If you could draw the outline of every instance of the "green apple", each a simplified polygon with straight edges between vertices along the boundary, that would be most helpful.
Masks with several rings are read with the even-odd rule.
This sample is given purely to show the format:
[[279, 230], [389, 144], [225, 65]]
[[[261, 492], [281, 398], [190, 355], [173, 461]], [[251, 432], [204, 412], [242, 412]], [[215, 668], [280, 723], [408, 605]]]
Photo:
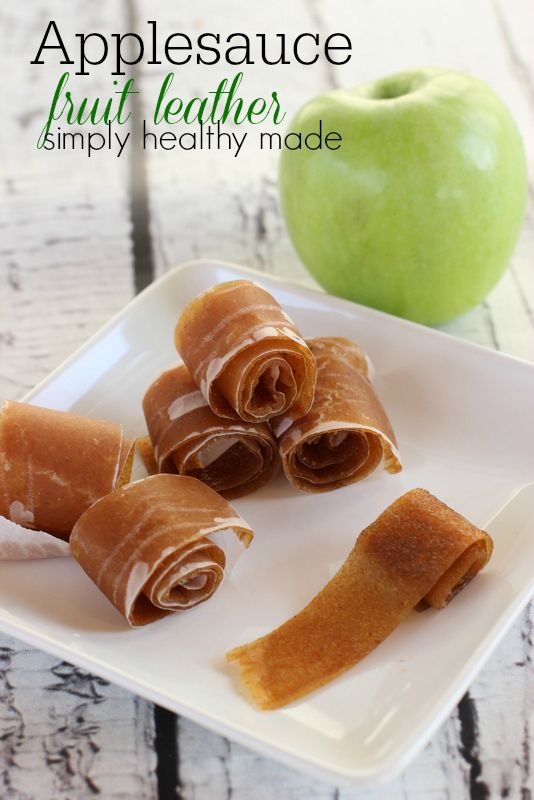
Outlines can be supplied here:
[[503, 273], [517, 239], [525, 206], [527, 183], [525, 157], [520, 136], [510, 112], [488, 84], [460, 72], [437, 68], [424, 68], [397, 74], [350, 90], [335, 90], [311, 100], [298, 112], [289, 129], [302, 141], [322, 123], [323, 131], [336, 131], [343, 137], [339, 149], [283, 149], [280, 166], [280, 185], [282, 204], [290, 236], [304, 264], [323, 287], [334, 294], [427, 324], [441, 323], [470, 309], [482, 300]]

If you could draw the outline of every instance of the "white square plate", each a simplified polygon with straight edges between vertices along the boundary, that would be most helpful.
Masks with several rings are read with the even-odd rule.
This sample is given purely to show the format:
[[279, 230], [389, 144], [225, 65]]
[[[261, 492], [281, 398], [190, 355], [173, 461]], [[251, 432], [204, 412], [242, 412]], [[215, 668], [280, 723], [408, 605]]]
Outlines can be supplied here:
[[[339, 335], [355, 339], [367, 350], [377, 370], [376, 385], [397, 434], [405, 471], [394, 477], [383, 473], [336, 492], [314, 496], [295, 492], [282, 478], [234, 504], [256, 531], [255, 541], [219, 592], [206, 605], [133, 631], [71, 559], [0, 564], [0, 626], [6, 632], [83, 667], [259, 751], [337, 784], [373, 784], [402, 770], [442, 722], [529, 597], [533, 587], [534, 537], [527, 528], [534, 511], [534, 460], [534, 366], [419, 326], [333, 297], [289, 285], [231, 264], [193, 262], [169, 273], [148, 288], [26, 398], [36, 404], [124, 422], [127, 434], [138, 435], [145, 429], [140, 402], [146, 387], [161, 371], [176, 362], [172, 333], [179, 311], [198, 291], [222, 281], [252, 276], [272, 292], [306, 336]], [[488, 568], [443, 611], [414, 614], [365, 660], [329, 685], [284, 710], [260, 713], [250, 706], [223, 662], [226, 650], [267, 632], [300, 609], [329, 580], [354, 543], [355, 536], [401, 493], [416, 486], [427, 488], [478, 525], [487, 525], [495, 540], [495, 552]]]

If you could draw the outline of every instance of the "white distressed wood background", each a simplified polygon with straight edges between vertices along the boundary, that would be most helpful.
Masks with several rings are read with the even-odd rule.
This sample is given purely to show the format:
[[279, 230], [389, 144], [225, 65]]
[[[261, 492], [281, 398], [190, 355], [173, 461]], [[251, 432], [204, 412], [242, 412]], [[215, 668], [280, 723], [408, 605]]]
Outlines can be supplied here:
[[[0, 138], [0, 397], [18, 397], [42, 378], [152, 278], [185, 259], [210, 255], [247, 264], [298, 282], [312, 283], [289, 245], [279, 208], [276, 183], [276, 155], [251, 148], [236, 158], [222, 152], [187, 153], [176, 151], [116, 156], [38, 152], [33, 146], [51, 95], [53, 68], [29, 66], [49, 18], [56, 20], [67, 42], [79, 31], [125, 32], [156, 18], [162, 31], [348, 32], [355, 54], [347, 67], [256, 67], [246, 70], [246, 94], [260, 94], [275, 84], [290, 115], [309, 96], [336, 85], [348, 86], [410, 66], [433, 64], [466, 69], [489, 81], [505, 97], [523, 132], [531, 175], [534, 167], [534, 9], [530, 0], [280, 0], [262, 4], [240, 0], [183, 2], [130, 0], [27, 0], [0, 6], [2, 114]], [[534, 782], [530, 768], [534, 722], [533, 611], [525, 610], [451, 717], [409, 769], [394, 782], [375, 791], [347, 791], [316, 783], [65, 663], [11, 639], [0, 637], [0, 797], [9, 800], [77, 800], [85, 797], [202, 800], [378, 800], [426, 800], [504, 798], [531, 800]], [[529, 207], [520, 241], [508, 272], [483, 305], [445, 327], [449, 332], [534, 361], [534, 196], [531, 185]], [[214, 87], [229, 68], [176, 68], [177, 82], [184, 96]], [[145, 102], [153, 97], [166, 70], [165, 65], [134, 70]], [[84, 81], [88, 94], [110, 92], [109, 70], [96, 70]], [[141, 99], [131, 124], [134, 131], [144, 113]]]

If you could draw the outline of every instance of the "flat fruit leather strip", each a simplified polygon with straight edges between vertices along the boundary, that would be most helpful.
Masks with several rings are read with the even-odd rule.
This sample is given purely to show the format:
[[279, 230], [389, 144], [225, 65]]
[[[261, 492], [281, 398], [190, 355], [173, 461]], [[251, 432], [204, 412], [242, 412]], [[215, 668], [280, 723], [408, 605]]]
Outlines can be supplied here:
[[231, 560], [248, 546], [253, 537], [251, 528], [220, 495], [195, 478], [162, 473], [127, 485], [98, 500], [76, 523], [70, 539], [72, 555], [101, 590], [132, 626], [141, 626], [176, 611], [190, 608], [208, 599], [217, 589]]
[[315, 361], [308, 347], [293, 323], [270, 294], [254, 282], [239, 280], [217, 285], [199, 295], [182, 312], [175, 330], [176, 347], [191, 375], [214, 412], [219, 416], [261, 423], [280, 414], [292, 421], [306, 414], [312, 404], [316, 375]]
[[[0, 414], [0, 515], [12, 524], [0, 527], [0, 559], [15, 552], [13, 543], [16, 523], [19, 536], [19, 558], [45, 557], [47, 540], [41, 537], [39, 544], [33, 532], [45, 533], [67, 540], [76, 521], [91, 504], [129, 479], [133, 454], [133, 441], [124, 439], [121, 425], [7, 400]], [[50, 544], [51, 554], [58, 555], [58, 546]]]
[[360, 661], [378, 645], [402, 622], [412, 609], [430, 606], [441, 609], [486, 565], [492, 553], [492, 541], [489, 536], [423, 489], [414, 489], [399, 498], [360, 534], [353, 549], [335, 576], [302, 611], [268, 635], [230, 651], [226, 658], [238, 666], [241, 678], [255, 703], [262, 709], [274, 709], [285, 705], [322, 686]]
[[[154, 451], [157, 471], [189, 475], [202, 481], [228, 499], [245, 495], [263, 486], [277, 473], [280, 463], [277, 444], [267, 423], [254, 423], [218, 417], [211, 409], [192, 380], [185, 366], [181, 365], [162, 374], [149, 388], [143, 400], [143, 408]], [[150, 472], [151, 465], [143, 445], [141, 445]]]
[[308, 344], [317, 362], [317, 381], [313, 405], [305, 417], [285, 428], [278, 419], [271, 422], [274, 433], [279, 437], [279, 448], [285, 475], [296, 489], [312, 492], [328, 491], [365, 478], [383, 463], [387, 472], [394, 473], [402, 469], [398, 454], [395, 436], [385, 411], [368, 377], [369, 361], [359, 346], [347, 339], [339, 337], [308, 339]]

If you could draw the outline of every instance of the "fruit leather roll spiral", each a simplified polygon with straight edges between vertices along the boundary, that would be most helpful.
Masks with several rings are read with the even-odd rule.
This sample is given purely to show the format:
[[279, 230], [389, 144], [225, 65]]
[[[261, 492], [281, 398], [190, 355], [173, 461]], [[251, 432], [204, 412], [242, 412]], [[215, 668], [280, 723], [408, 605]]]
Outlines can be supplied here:
[[279, 440], [279, 449], [286, 476], [295, 488], [311, 492], [328, 491], [365, 478], [382, 463], [388, 472], [393, 473], [401, 470], [395, 437], [386, 413], [369, 380], [369, 361], [361, 349], [348, 339], [335, 337], [308, 339], [308, 344], [317, 362], [317, 379], [314, 402], [306, 416], [287, 427], [279, 420], [273, 420], [271, 425]]
[[492, 539], [486, 534], [425, 490], [415, 489], [400, 497], [360, 534], [355, 545], [338, 572], [302, 611], [271, 633], [227, 653], [227, 659], [236, 664], [254, 702], [263, 710], [280, 707], [318, 688], [360, 661], [387, 637], [414, 608], [442, 608], [475, 577], [492, 555]]
[[[13, 524], [49, 534], [67, 540], [76, 521], [96, 500], [129, 480], [133, 454], [133, 441], [124, 438], [121, 425], [82, 417], [71, 413], [52, 410], [8, 400], [0, 413], [0, 514], [4, 517], [0, 539], [0, 558], [2, 541], [7, 534], [13, 535]], [[22, 558], [24, 530], [18, 530]], [[28, 545], [33, 541], [27, 538]]]
[[141, 626], [173, 612], [190, 608], [208, 599], [215, 592], [232, 563], [253, 538], [253, 533], [248, 525], [221, 496], [195, 478], [165, 474], [145, 478], [115, 491], [96, 502], [76, 523], [70, 541], [71, 553], [89, 576], [132, 626]]
[[277, 472], [279, 465], [278, 447], [267, 423], [254, 423], [218, 417], [211, 409], [190, 376], [185, 366], [181, 365], [165, 372], [150, 386], [142, 402], [158, 471], [189, 475], [197, 478], [227, 498], [238, 497], [256, 490], [269, 481]]
[[261, 422], [282, 414], [291, 420], [301, 417], [309, 410], [313, 399], [316, 375], [315, 361], [310, 350], [292, 322], [272, 296], [257, 284], [247, 280], [238, 280], [217, 285], [198, 296], [182, 312], [175, 330], [176, 347], [191, 375], [214, 412], [219, 416], [256, 422]]

